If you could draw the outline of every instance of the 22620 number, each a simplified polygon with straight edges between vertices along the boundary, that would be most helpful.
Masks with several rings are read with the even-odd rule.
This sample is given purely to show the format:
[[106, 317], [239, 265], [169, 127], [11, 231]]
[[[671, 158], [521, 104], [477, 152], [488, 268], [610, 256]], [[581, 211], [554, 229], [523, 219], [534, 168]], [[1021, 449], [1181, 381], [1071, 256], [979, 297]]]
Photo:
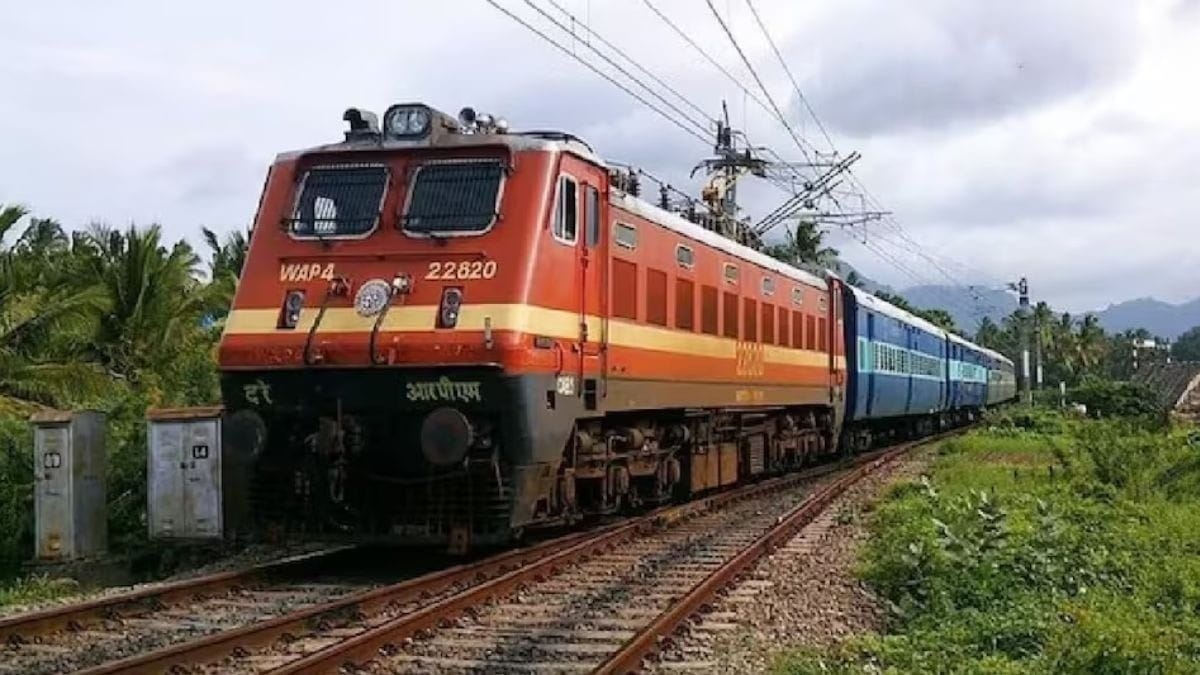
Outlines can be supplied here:
[[496, 275], [498, 264], [493, 260], [485, 261], [472, 261], [456, 262], [452, 261], [440, 262], [430, 262], [424, 278], [428, 280], [454, 280], [491, 279]]

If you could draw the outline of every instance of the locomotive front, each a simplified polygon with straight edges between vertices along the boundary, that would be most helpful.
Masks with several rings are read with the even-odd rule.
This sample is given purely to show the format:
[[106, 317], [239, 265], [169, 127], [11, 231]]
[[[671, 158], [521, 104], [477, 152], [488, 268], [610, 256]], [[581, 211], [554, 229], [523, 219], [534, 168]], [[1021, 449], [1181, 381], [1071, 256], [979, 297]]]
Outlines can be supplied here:
[[547, 385], [527, 372], [553, 369], [554, 350], [531, 350], [527, 304], [537, 243], [554, 193], [553, 173], [563, 144], [535, 136], [508, 134], [503, 122], [465, 110], [457, 119], [416, 103], [391, 107], [379, 127], [373, 114], [352, 108], [344, 116], [350, 127], [343, 142], [279, 156], [268, 176], [253, 229], [247, 260], [220, 346], [227, 460], [239, 467], [227, 488], [227, 517], [248, 529], [458, 546], [503, 541], [533, 517], [537, 504], [521, 495], [547, 492], [545, 471], [531, 454], [535, 436], [554, 433], [560, 449], [571, 427], [534, 419]]

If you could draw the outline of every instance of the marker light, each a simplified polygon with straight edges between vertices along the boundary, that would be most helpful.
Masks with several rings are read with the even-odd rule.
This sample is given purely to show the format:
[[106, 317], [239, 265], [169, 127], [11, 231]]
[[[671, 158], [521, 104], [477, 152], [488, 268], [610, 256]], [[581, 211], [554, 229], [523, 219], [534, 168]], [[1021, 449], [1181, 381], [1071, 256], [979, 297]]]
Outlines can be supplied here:
[[399, 274], [393, 278], [392, 285], [393, 292], [397, 294], [407, 294], [411, 292], [413, 279], [411, 275], [407, 274]]
[[279, 322], [279, 328], [294, 329], [298, 324], [303, 306], [306, 293], [302, 290], [290, 290], [285, 294], [281, 311]]
[[455, 287], [449, 287], [444, 290], [442, 295], [438, 317], [438, 328], [455, 328], [459, 316], [462, 303], [462, 289]]

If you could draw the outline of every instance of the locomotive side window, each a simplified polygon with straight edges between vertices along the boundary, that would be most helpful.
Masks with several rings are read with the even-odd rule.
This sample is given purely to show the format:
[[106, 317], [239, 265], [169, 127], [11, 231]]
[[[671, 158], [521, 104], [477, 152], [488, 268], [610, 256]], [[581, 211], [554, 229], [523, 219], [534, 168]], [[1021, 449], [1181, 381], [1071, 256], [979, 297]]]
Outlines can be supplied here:
[[341, 165], [312, 168], [305, 175], [291, 217], [285, 221], [290, 234], [297, 238], [357, 238], [369, 235], [377, 226], [383, 199], [388, 181], [387, 167], [371, 165]]
[[400, 222], [404, 231], [414, 234], [472, 234], [484, 232], [491, 228], [498, 216], [501, 187], [506, 168], [500, 161], [466, 161], [429, 162], [415, 169], [405, 212]]
[[770, 277], [764, 276], [762, 279], [762, 294], [768, 296], [773, 295], [775, 287], [774, 279]]
[[676, 259], [679, 266], [685, 269], [692, 269], [694, 266], [695, 255], [693, 250], [689, 247], [679, 244], [676, 248]]
[[731, 263], [724, 263], [724, 277], [727, 283], [736, 284], [739, 276], [739, 271], [737, 266]]
[[563, 242], [572, 244], [577, 241], [578, 208], [577, 185], [574, 179], [565, 175], [559, 177], [559, 186], [553, 228], [553, 234], [555, 238]]
[[632, 226], [622, 223], [616, 223], [614, 230], [614, 239], [617, 245], [631, 250], [636, 248], [637, 244], [637, 230]]
[[802, 288], [797, 287], [792, 290], [792, 303], [797, 306], [801, 306], [803, 303], [803, 299], [804, 293]]

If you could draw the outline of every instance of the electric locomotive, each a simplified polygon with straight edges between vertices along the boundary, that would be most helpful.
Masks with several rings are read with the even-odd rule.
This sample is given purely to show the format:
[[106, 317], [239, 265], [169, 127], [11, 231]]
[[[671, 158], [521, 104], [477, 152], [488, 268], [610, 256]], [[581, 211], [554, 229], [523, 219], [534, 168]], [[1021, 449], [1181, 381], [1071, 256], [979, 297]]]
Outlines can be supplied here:
[[765, 473], [785, 470], [836, 450], [844, 380], [841, 285], [788, 266], [638, 198], [628, 175], [610, 168], [580, 139], [562, 132], [512, 132], [503, 121], [465, 109], [457, 118], [413, 103], [389, 108], [380, 126], [371, 112], [349, 109], [341, 142], [280, 155], [269, 170], [250, 239], [248, 256], [219, 348], [225, 418], [225, 453], [241, 468], [225, 489], [241, 507], [227, 517], [260, 527], [456, 546], [506, 542], [526, 529], [683, 498]]
[[[835, 278], [798, 270], [718, 233], [715, 226], [642, 201], [634, 174], [608, 166], [584, 141], [566, 132], [511, 132], [503, 121], [465, 108], [456, 118], [419, 103], [389, 107], [381, 122], [368, 110], [348, 109], [346, 134], [340, 142], [279, 155], [267, 175], [240, 281], [219, 348], [227, 466], [225, 516], [230, 528], [465, 548], [509, 542], [527, 530], [683, 499], [767, 474], [783, 472], [846, 449], [860, 449], [904, 426], [917, 434], [955, 421], [987, 402], [957, 404], [948, 335], [929, 331], [926, 359], [905, 358], [876, 373], [863, 368], [889, 338], [858, 332], [860, 309], [887, 305]], [[927, 380], [943, 380], [937, 394], [911, 406], [915, 364]], [[892, 307], [891, 319], [902, 334], [910, 315]], [[876, 324], [863, 310], [862, 326]]]

